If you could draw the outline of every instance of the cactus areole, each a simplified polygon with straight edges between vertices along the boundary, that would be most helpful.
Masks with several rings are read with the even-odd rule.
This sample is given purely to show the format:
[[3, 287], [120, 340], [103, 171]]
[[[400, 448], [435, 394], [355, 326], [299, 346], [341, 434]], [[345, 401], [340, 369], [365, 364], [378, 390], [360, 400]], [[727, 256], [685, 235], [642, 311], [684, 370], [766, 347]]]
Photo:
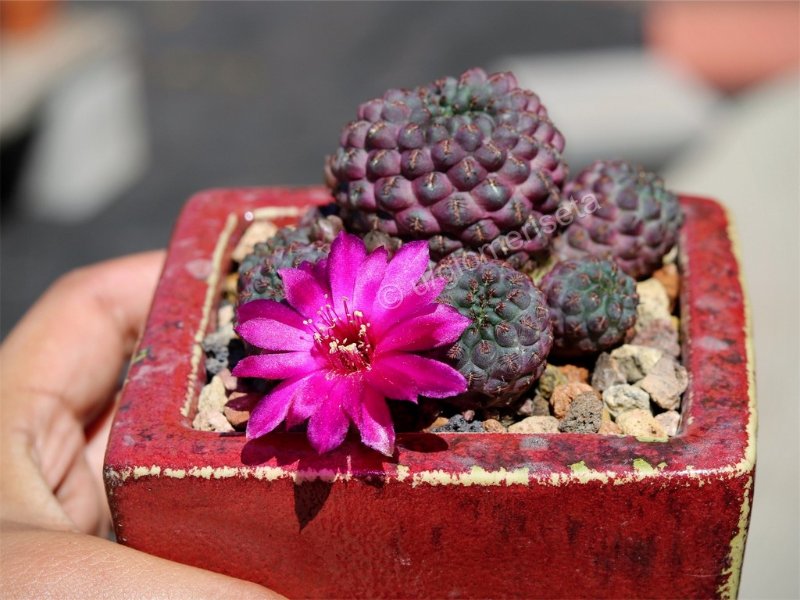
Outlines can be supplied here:
[[[387, 449], [385, 430], [349, 413], [362, 424], [332, 450], [320, 455], [303, 432], [276, 432], [249, 440], [244, 433], [216, 434], [190, 428], [205, 375], [199, 341], [214, 325], [215, 309], [235, 244], [252, 218], [267, 216], [281, 225], [297, 218], [307, 206], [331, 201], [328, 189], [220, 189], [198, 194], [188, 203], [176, 227], [148, 321], [130, 370], [110, 435], [104, 474], [118, 542], [151, 554], [257, 582], [289, 597], [473, 597], [736, 597], [752, 498], [755, 457], [755, 405], [747, 313], [726, 214], [716, 202], [686, 196], [679, 201], [686, 220], [679, 232], [679, 264], [683, 275], [680, 301], [684, 363], [689, 373], [686, 415], [680, 433], [666, 441], [586, 434], [399, 433], [390, 457], [363, 444], [359, 431], [380, 450]], [[435, 115], [422, 96], [414, 95], [415, 107], [400, 93], [361, 108], [362, 124], [347, 132], [339, 163], [342, 204], [350, 203], [351, 187], [369, 180], [373, 195], [392, 177], [426, 178], [421, 165], [452, 160], [435, 148], [442, 140], [459, 140], [458, 176], [447, 177], [450, 189], [469, 174], [463, 161], [471, 155], [476, 174], [504, 172], [511, 182], [517, 166], [512, 149], [528, 143], [521, 133], [514, 146], [476, 111], [455, 81], [442, 84], [441, 96], [453, 99]], [[542, 167], [553, 180], [559, 172], [556, 136], [532, 98], [513, 92], [513, 81], [485, 81], [478, 75], [470, 93], [505, 93], [514, 136], [526, 122], [551, 133], [538, 139], [548, 158]], [[381, 342], [359, 338], [361, 316], [342, 308], [321, 335], [337, 348], [339, 363], [324, 363], [339, 374], [359, 371]], [[239, 317], [241, 333], [273, 357], [279, 326], [264, 337], [252, 320], [277, 318], [244, 305]], [[521, 177], [506, 192], [529, 210], [546, 209], [546, 195], [527, 194]], [[314, 334], [302, 332], [302, 316], [293, 339], [284, 335], [281, 352], [313, 352]], [[490, 135], [508, 164], [493, 171], [477, 160]], [[416, 193], [379, 200], [398, 214], [425, 205]], [[431, 229], [449, 227], [450, 214], [434, 208], [425, 204]], [[415, 109], [432, 122], [424, 138], [412, 139]], [[304, 272], [338, 287], [322, 274], [326, 258], [306, 263]], [[314, 286], [283, 286], [296, 308], [308, 300], [292, 299]], [[487, 230], [501, 221], [482, 215], [475, 221]], [[368, 266], [341, 271], [344, 278], [361, 277]], [[304, 416], [303, 407], [290, 404], [285, 415]], [[445, 123], [459, 114], [465, 119], [456, 128]], [[366, 152], [350, 166], [344, 156]], [[469, 118], [481, 137], [472, 142]], [[330, 396], [330, 386], [319, 385], [317, 394]], [[415, 146], [422, 154], [409, 164]], [[397, 157], [376, 156], [383, 149]]]

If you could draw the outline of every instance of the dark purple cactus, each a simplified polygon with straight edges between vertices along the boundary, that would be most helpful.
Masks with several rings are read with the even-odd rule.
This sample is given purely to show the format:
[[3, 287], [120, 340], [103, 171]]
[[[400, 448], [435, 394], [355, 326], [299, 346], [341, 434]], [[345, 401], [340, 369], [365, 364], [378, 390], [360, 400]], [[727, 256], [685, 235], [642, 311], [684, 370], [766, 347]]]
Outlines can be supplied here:
[[471, 69], [458, 79], [449, 77], [412, 90], [393, 90], [360, 106], [357, 119], [343, 129], [339, 148], [326, 162], [326, 177], [350, 229], [365, 231], [375, 229], [406, 239], [427, 239], [438, 236], [475, 250], [510, 232], [523, 232], [523, 239], [515, 252], [536, 252], [548, 247], [551, 233], [541, 229], [540, 218], [557, 210], [560, 199], [560, 190], [567, 175], [567, 166], [561, 155], [565, 140], [549, 119], [545, 108], [533, 92], [519, 88], [512, 73], [499, 73], [488, 77], [482, 69]]
[[623, 161], [596, 161], [564, 187], [564, 196], [578, 203], [591, 196], [598, 209], [573, 221], [554, 242], [556, 251], [560, 258], [574, 258], [590, 254], [614, 259], [626, 273], [637, 279], [648, 277], [661, 266], [663, 257], [675, 245], [682, 220], [682, 215], [676, 195], [666, 189], [660, 177], [639, 167]]

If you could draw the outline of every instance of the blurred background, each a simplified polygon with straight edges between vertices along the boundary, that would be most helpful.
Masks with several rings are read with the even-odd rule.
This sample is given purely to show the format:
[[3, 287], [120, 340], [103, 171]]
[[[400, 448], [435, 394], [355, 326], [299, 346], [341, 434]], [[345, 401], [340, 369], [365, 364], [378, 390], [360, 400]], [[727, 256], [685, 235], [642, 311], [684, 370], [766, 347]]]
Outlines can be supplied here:
[[800, 598], [798, 579], [798, 433], [798, 207], [800, 203], [800, 100], [798, 96], [799, 3], [448, 2], [294, 3], [0, 1], [0, 6], [0, 189], [2, 196], [0, 329], [3, 338], [39, 294], [59, 275], [84, 263], [165, 245], [182, 204], [195, 191], [210, 187], [322, 183], [322, 158], [336, 147], [341, 126], [353, 117], [358, 104], [392, 87], [411, 87], [474, 66], [515, 72], [523, 86], [538, 92], [567, 140], [566, 154], [573, 174], [595, 158], [624, 158], [659, 171], [672, 189], [723, 200], [737, 221], [744, 269], [754, 316], [760, 418], [758, 478], [741, 589], [743, 598]]

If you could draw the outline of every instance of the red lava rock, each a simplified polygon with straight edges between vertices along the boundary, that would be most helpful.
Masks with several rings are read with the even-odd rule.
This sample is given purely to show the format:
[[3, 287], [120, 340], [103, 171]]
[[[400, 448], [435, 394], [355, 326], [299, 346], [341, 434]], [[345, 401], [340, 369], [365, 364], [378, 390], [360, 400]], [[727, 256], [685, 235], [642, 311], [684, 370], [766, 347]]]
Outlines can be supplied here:
[[680, 276], [676, 264], [672, 263], [664, 266], [653, 273], [652, 277], [658, 280], [663, 286], [666, 292], [670, 302], [670, 311], [674, 311], [675, 306], [680, 293]]
[[228, 401], [223, 408], [222, 413], [234, 429], [238, 431], [244, 431], [251, 412], [262, 395], [237, 391], [232, 391], [228, 397]]
[[622, 431], [618, 425], [614, 422], [609, 420], [602, 420], [599, 428], [597, 432], [600, 435], [622, 435]]
[[599, 396], [595, 390], [587, 384], [578, 382], [574, 382], [557, 386], [553, 391], [550, 401], [555, 417], [561, 419], [565, 417], [569, 409], [570, 404], [580, 395], [584, 393], [592, 393], [600, 400]]
[[559, 366], [558, 368], [561, 373], [564, 374], [568, 382], [573, 383], [571, 382], [589, 383], [589, 373], [588, 369], [569, 364], [567, 365]]
[[223, 413], [225, 417], [234, 429], [238, 431], [242, 431], [245, 429], [250, 417], [250, 411], [237, 410], [227, 405], [223, 409]]
[[604, 405], [601, 414], [601, 423], [597, 433], [600, 435], [622, 435], [622, 432], [620, 428], [613, 420], [608, 407]]
[[508, 430], [500, 422], [494, 419], [487, 419], [483, 421], [483, 425], [485, 432], [490, 433], [504, 433]]

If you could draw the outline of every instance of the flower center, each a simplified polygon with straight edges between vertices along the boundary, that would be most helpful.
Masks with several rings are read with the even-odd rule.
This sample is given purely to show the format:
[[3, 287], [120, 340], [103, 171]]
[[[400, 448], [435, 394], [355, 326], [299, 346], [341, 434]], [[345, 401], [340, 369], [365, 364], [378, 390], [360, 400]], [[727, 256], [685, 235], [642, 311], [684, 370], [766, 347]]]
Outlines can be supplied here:
[[369, 334], [370, 323], [364, 320], [364, 315], [360, 310], [351, 311], [344, 300], [344, 315], [339, 315], [329, 304], [318, 311], [319, 318], [317, 323], [310, 319], [304, 322], [314, 329], [314, 338], [318, 351], [326, 357], [333, 369], [342, 373], [349, 373], [371, 369], [371, 359], [374, 347]]

